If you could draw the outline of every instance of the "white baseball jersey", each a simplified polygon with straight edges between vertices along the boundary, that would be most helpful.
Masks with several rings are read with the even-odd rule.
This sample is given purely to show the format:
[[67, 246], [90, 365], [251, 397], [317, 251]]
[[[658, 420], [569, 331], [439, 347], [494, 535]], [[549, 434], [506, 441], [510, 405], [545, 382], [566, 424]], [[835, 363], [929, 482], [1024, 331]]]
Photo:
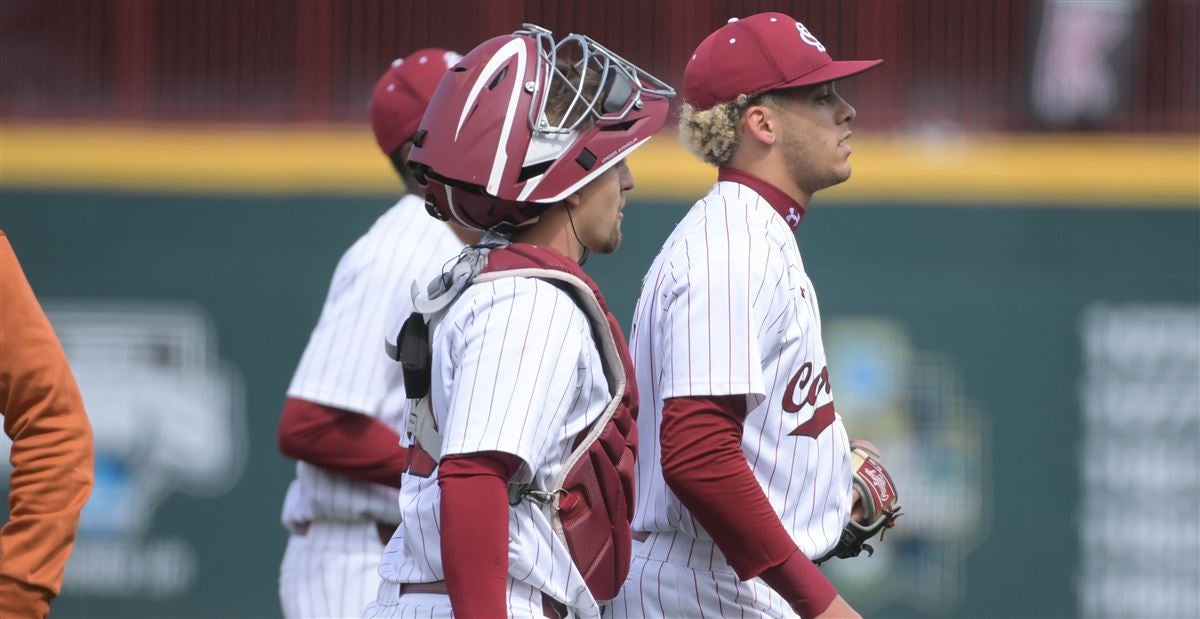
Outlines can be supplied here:
[[[432, 327], [433, 364], [430, 403], [442, 437], [442, 456], [495, 450], [519, 456], [523, 463], [514, 481], [546, 489], [562, 468], [577, 435], [602, 415], [611, 398], [588, 318], [569, 294], [542, 280], [520, 277], [507, 277], [471, 285]], [[385, 551], [379, 573], [384, 579], [377, 602], [368, 611], [368, 616], [405, 616], [421, 601], [419, 596], [398, 596], [399, 584], [444, 580], [441, 550], [440, 497], [436, 470], [408, 471], [403, 478], [400, 501], [403, 524]], [[510, 613], [516, 616], [542, 616], [540, 594], [521, 607], [513, 605], [512, 582], [533, 595], [540, 591], [566, 604], [578, 617], [597, 617], [600, 610], [565, 548], [552, 531], [548, 507], [527, 499], [509, 508], [509, 543]]]
[[[400, 365], [386, 356], [383, 343], [388, 331], [399, 324], [398, 317], [411, 313], [410, 283], [430, 281], [464, 246], [446, 224], [427, 216], [422, 198], [409, 195], [385, 212], [343, 256], [336, 267], [324, 306], [287, 392], [288, 396], [375, 417], [401, 434], [409, 410]], [[353, 480], [304, 462], [297, 462], [297, 477], [289, 486], [282, 513], [283, 524], [293, 531], [299, 523], [329, 523], [310, 526], [305, 536], [292, 535], [281, 573], [281, 599], [287, 616], [359, 616], [378, 588], [377, 565], [381, 548], [374, 522], [399, 523], [398, 490], [382, 485]]]
[[[821, 335], [818, 302], [791, 228], [763, 197], [742, 183], [722, 181], [692, 207], [670, 236], [644, 280], [635, 315], [630, 348], [640, 390], [638, 500], [633, 530], [659, 534], [639, 547], [639, 560], [673, 561], [696, 569], [732, 575], [732, 570], [708, 535], [666, 485], [661, 470], [660, 429], [665, 398], [748, 394], [749, 400], [741, 446], [749, 465], [786, 530], [808, 557], [817, 557], [833, 547], [849, 517], [852, 497], [848, 438], [839, 415], [835, 411]], [[621, 592], [627, 614], [652, 616], [685, 612], [688, 608], [655, 605], [639, 610], [636, 589]], [[643, 586], [655, 573], [634, 567], [644, 582], [627, 581], [626, 589]], [[781, 598], [760, 603], [785, 614]], [[715, 605], [692, 608], [696, 617]], [[761, 595], [774, 594], [764, 586]]]

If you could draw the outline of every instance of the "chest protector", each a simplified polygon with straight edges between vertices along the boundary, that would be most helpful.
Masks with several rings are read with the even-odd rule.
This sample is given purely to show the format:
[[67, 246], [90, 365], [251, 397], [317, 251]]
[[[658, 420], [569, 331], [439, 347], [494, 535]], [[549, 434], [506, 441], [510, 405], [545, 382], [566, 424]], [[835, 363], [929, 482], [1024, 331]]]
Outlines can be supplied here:
[[441, 437], [429, 404], [431, 369], [430, 324], [435, 324], [468, 286], [508, 277], [531, 277], [545, 280], [567, 293], [588, 318], [611, 396], [600, 417], [574, 439], [568, 459], [548, 489], [509, 482], [510, 504], [530, 499], [548, 506], [553, 530], [567, 549], [593, 596], [600, 601], [613, 600], [629, 572], [632, 545], [631, 524], [634, 512], [637, 441], [637, 392], [629, 353], [623, 333], [595, 283], [575, 263], [555, 252], [523, 244], [469, 248], [452, 270], [433, 282], [423, 295], [414, 287], [414, 312], [405, 323], [396, 341], [387, 343], [388, 354], [403, 364], [406, 393], [415, 401], [406, 430], [413, 459], [441, 460]]

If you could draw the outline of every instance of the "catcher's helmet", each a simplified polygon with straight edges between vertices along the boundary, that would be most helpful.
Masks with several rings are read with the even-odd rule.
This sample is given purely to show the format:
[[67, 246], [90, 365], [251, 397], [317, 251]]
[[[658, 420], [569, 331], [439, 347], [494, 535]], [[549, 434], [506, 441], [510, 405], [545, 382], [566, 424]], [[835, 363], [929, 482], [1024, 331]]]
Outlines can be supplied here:
[[[414, 138], [408, 162], [426, 189], [426, 205], [431, 215], [471, 228], [507, 233], [535, 221], [538, 215], [626, 157], [663, 126], [674, 89], [585, 36], [572, 34], [555, 43], [550, 31], [527, 23], [522, 30], [483, 42], [453, 66], [439, 84]], [[551, 91], [562, 101], [549, 101]], [[560, 109], [548, 115], [547, 105]]]

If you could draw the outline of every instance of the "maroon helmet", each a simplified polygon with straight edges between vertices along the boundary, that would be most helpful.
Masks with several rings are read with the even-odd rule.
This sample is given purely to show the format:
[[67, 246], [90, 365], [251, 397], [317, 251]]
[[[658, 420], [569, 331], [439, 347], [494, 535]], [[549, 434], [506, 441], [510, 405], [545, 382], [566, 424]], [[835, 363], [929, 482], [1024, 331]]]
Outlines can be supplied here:
[[[426, 205], [431, 215], [471, 228], [506, 233], [533, 222], [546, 208], [570, 195], [641, 146], [663, 126], [674, 89], [585, 36], [572, 34], [555, 43], [550, 31], [527, 23], [521, 31], [488, 40], [464, 56], [442, 79], [414, 137], [409, 163], [426, 189]], [[575, 93], [557, 122], [546, 114], [552, 84], [556, 92]], [[589, 97], [583, 85], [588, 72], [599, 77], [599, 85]], [[558, 68], [568, 61], [575, 70], [570, 77]]]

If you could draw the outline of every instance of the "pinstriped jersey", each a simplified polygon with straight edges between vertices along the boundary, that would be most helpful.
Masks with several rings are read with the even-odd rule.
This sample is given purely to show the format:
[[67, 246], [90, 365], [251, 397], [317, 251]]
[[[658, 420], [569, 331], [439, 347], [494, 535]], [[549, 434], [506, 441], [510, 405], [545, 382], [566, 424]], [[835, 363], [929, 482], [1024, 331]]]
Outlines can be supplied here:
[[[413, 281], [424, 284], [440, 273], [444, 264], [464, 248], [448, 225], [427, 216], [422, 198], [409, 194], [388, 210], [346, 251], [336, 267], [321, 315], [306, 347], [287, 392], [288, 396], [375, 417], [401, 434], [409, 409], [400, 365], [386, 357], [383, 341], [412, 310], [410, 287]], [[399, 523], [398, 490], [386, 486], [350, 479], [304, 462], [297, 462], [297, 478], [290, 484], [282, 513], [285, 524], [317, 520], [369, 520]]]
[[748, 394], [748, 404], [741, 450], [786, 530], [808, 557], [817, 557], [834, 546], [849, 517], [852, 497], [848, 437], [834, 405], [820, 330], [821, 326], [817, 298], [802, 261], [793, 230], [762, 196], [743, 184], [723, 180], [691, 208], [664, 245], [645, 278], [635, 314], [630, 347], [641, 396], [639, 424], [638, 510], [632, 527], [642, 531], [680, 531], [695, 538], [711, 539], [666, 485], [661, 470], [660, 431], [664, 399], [675, 397]]
[[[588, 318], [568, 293], [545, 281], [526, 277], [507, 277], [471, 285], [432, 327], [431, 346], [433, 351], [430, 405], [442, 438], [442, 456], [495, 450], [520, 457], [522, 464], [513, 481], [547, 489], [568, 458], [575, 438], [603, 414], [611, 396]], [[509, 508], [509, 576], [568, 604], [578, 616], [596, 617], [600, 610], [565, 548], [552, 531], [549, 507], [527, 499]], [[385, 581], [400, 583], [444, 580], [440, 532], [440, 495], [436, 470], [410, 470], [403, 478], [400, 501], [403, 523], [383, 555], [380, 573]]]

